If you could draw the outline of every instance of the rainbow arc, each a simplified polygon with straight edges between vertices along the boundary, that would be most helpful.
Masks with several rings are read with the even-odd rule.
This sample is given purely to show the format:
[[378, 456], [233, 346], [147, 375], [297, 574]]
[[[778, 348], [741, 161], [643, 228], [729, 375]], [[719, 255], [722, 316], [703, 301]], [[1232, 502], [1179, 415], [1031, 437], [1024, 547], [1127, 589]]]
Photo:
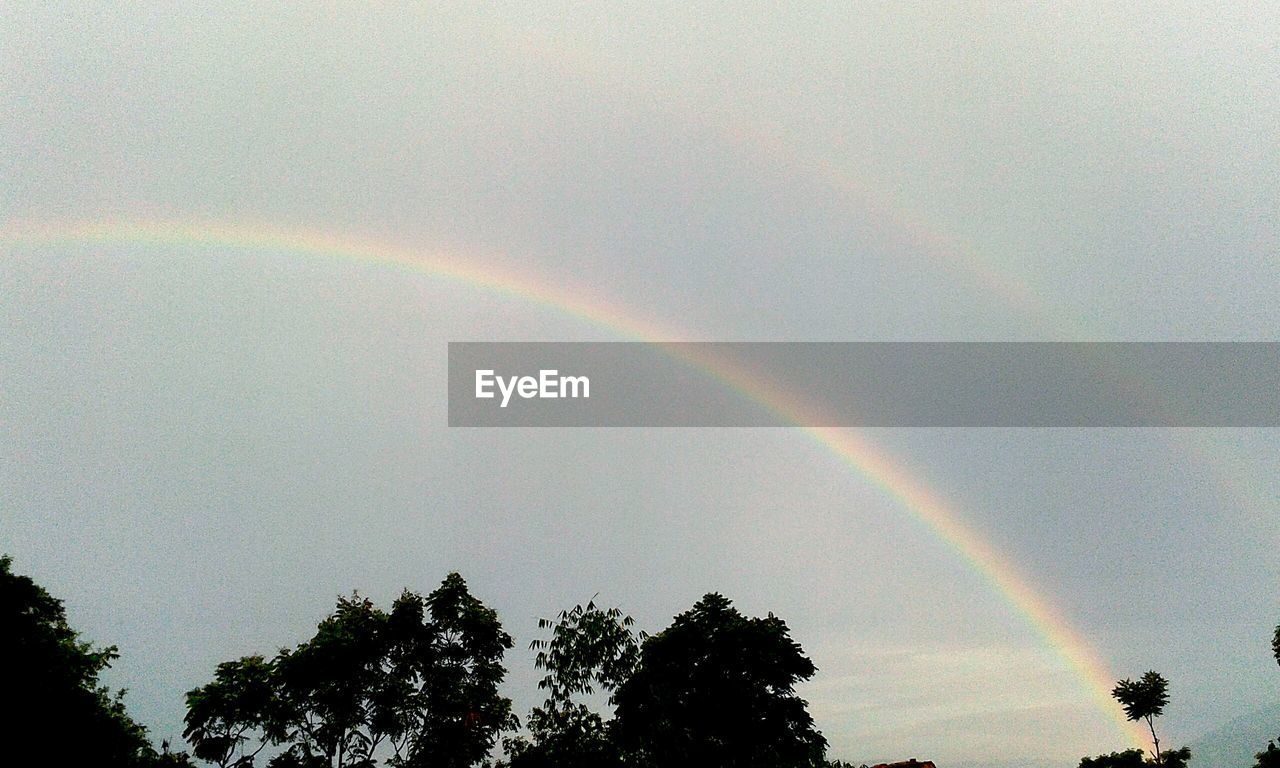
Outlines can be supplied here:
[[366, 240], [346, 239], [318, 231], [289, 231], [215, 223], [106, 221], [69, 225], [13, 225], [0, 229], [0, 242], [18, 245], [130, 244], [159, 247], [215, 247], [380, 265], [462, 284], [544, 306], [604, 328], [624, 338], [654, 344], [704, 370], [744, 396], [771, 410], [880, 490], [949, 547], [966, 566], [978, 573], [1074, 673], [1095, 705], [1124, 738], [1135, 745], [1149, 746], [1150, 739], [1136, 724], [1129, 722], [1109, 694], [1115, 677], [1093, 648], [1022, 572], [961, 517], [957, 510], [863, 435], [851, 429], [798, 426], [820, 421], [771, 383], [721, 360], [697, 359], [668, 345], [683, 340], [677, 332], [638, 318], [593, 296], [569, 292], [561, 285], [472, 263], [456, 255], [430, 253]]

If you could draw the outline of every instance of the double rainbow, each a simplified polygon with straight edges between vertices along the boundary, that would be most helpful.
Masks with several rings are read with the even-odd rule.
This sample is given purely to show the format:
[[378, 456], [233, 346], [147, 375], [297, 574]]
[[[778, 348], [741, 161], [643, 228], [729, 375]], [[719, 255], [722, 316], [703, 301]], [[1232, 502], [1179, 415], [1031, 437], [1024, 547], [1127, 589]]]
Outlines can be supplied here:
[[[212, 223], [102, 221], [75, 225], [16, 225], [0, 228], [0, 243], [30, 246], [119, 243], [164, 247], [214, 246], [229, 249], [276, 252], [300, 257], [352, 261], [414, 272], [538, 304], [607, 329], [623, 337], [659, 345], [679, 340], [677, 334], [618, 310], [604, 301], [571, 292], [536, 278], [474, 265], [456, 255], [432, 254], [375, 242], [353, 240], [315, 231], [290, 231]], [[1097, 707], [1128, 742], [1148, 746], [1150, 740], [1110, 697], [1114, 676], [1093, 649], [1020, 570], [970, 526], [945, 501], [860, 434], [852, 430], [801, 426], [797, 429], [869, 481], [930, 530], [970, 568], [982, 576], [1008, 604], [1074, 672]], [[730, 387], [796, 425], [812, 423], [800, 405], [765, 380], [719, 361], [687, 359], [690, 364], [702, 367]]]

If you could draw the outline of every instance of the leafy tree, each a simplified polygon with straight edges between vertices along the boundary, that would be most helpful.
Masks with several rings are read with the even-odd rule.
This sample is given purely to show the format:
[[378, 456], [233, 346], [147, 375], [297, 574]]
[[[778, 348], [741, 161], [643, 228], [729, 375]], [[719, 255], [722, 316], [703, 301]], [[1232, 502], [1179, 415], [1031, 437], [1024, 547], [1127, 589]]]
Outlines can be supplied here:
[[[1082, 758], [1078, 768], [1148, 768], [1158, 764], [1142, 750], [1134, 748], [1121, 752], [1115, 752], [1100, 756]], [[1177, 750], [1168, 750], [1162, 753], [1161, 760], [1164, 768], [1186, 768], [1191, 756], [1191, 750], [1187, 747]]]
[[1125, 679], [1118, 682], [1111, 694], [1122, 706], [1129, 720], [1135, 722], [1142, 720], [1146, 722], [1151, 732], [1154, 746], [1152, 752], [1157, 767], [1163, 764], [1163, 756], [1160, 751], [1159, 740], [1154, 727], [1154, 719], [1160, 716], [1169, 699], [1167, 691], [1168, 683], [1161, 675], [1154, 671], [1150, 671], [1137, 681]]
[[539, 619], [538, 629], [551, 629], [551, 639], [534, 639], [530, 648], [538, 651], [535, 661], [537, 668], [546, 672], [538, 686], [549, 693], [543, 705], [533, 709], [528, 720], [530, 739], [518, 738], [508, 740], [505, 745], [513, 768], [539, 768], [544, 765], [562, 768], [604, 768], [621, 765], [621, 756], [613, 742], [608, 725], [600, 716], [573, 697], [603, 691], [610, 695], [610, 704], [617, 689], [630, 675], [639, 657], [639, 643], [646, 635], [632, 632], [634, 620], [616, 608], [602, 610], [591, 601], [559, 614], [555, 620]]
[[[1267, 749], [1255, 755], [1257, 762], [1255, 768], [1280, 768], [1280, 749], [1277, 749], [1275, 742], [1270, 741]], [[1276, 626], [1272, 640], [1272, 646], [1273, 654], [1277, 664], [1280, 664], [1280, 625]]]
[[506, 671], [502, 664], [503, 655], [513, 644], [511, 637], [503, 630], [495, 612], [470, 595], [462, 578], [456, 573], [450, 575], [425, 601], [432, 631], [424, 664], [417, 667], [417, 706], [409, 711], [413, 731], [410, 741], [412, 751], [404, 766], [459, 768], [479, 763], [493, 747], [499, 734], [516, 726], [510, 700], [500, 696], [498, 690]]
[[58, 762], [70, 765], [119, 766], [186, 765], [186, 756], [181, 753], [158, 755], [146, 737], [146, 729], [127, 714], [123, 701], [124, 690], [114, 692], [100, 682], [99, 676], [118, 656], [116, 646], [96, 647], [80, 638], [67, 621], [63, 604], [28, 577], [13, 573], [11, 556], [0, 556], [0, 674], [8, 703], [3, 726], [10, 749], [26, 745], [56, 745]]
[[1143, 750], [1134, 748], [1120, 752], [1114, 752], [1099, 756], [1082, 758], [1079, 764], [1079, 768], [1146, 768], [1147, 760], [1146, 754]]
[[1274, 635], [1273, 634], [1272, 647], [1274, 656], [1278, 664], [1280, 664], [1280, 625], [1277, 625]]
[[1165, 768], [1187, 768], [1192, 755], [1190, 748], [1185, 746], [1177, 750], [1167, 750], [1161, 753], [1160, 764]]
[[528, 718], [529, 738], [517, 737], [503, 743], [509, 758], [509, 768], [620, 768], [623, 764], [621, 754], [612, 739], [609, 724], [587, 706], [579, 703], [569, 703], [555, 708], [535, 707]]
[[1255, 768], [1280, 768], [1280, 749], [1278, 749], [1274, 741], [1270, 741], [1266, 750], [1260, 752], [1255, 755], [1256, 761]]
[[282, 650], [270, 662], [256, 655], [220, 665], [212, 682], [188, 693], [187, 735], [199, 757], [227, 768], [252, 766], [257, 755], [270, 745], [278, 748], [270, 763], [273, 768], [367, 768], [384, 756], [386, 764], [398, 768], [460, 768], [481, 762], [501, 732], [515, 726], [509, 700], [497, 694], [505, 672], [501, 659], [512, 644], [494, 612], [471, 595], [461, 577], [452, 573], [427, 597], [405, 590], [387, 613], [359, 594], [339, 599], [334, 612], [319, 623], [315, 636], [295, 648]]
[[282, 730], [289, 747], [279, 765], [312, 765], [322, 758], [325, 765], [354, 766], [372, 764], [374, 751], [386, 734], [373, 726], [371, 701], [376, 692], [384, 651], [382, 630], [387, 616], [368, 599], [354, 595], [349, 598], [340, 598], [334, 613], [319, 623], [314, 638], [292, 650], [282, 650], [273, 663], [288, 725]]
[[536, 667], [547, 672], [539, 683], [539, 688], [549, 692], [549, 702], [564, 702], [579, 694], [592, 695], [597, 687], [610, 693], [610, 704], [618, 687], [631, 676], [639, 657], [639, 643], [648, 637], [643, 631], [638, 636], [631, 630], [635, 620], [621, 613], [619, 607], [601, 610], [590, 600], [586, 606], [579, 605], [570, 610], [561, 612], [555, 621], [539, 618], [538, 629], [552, 629], [550, 640], [534, 639], [530, 648], [539, 651], [535, 660]]
[[195, 757], [215, 763], [223, 768], [252, 765], [255, 758], [268, 744], [283, 739], [281, 728], [287, 721], [277, 692], [274, 665], [260, 656], [251, 656], [218, 665], [213, 682], [187, 693], [186, 729], [183, 735], [192, 746]]
[[794, 684], [809, 679], [816, 670], [780, 618], [746, 618], [719, 594], [707, 594], [687, 613], [677, 616], [670, 627], [644, 641], [636, 671], [616, 690], [616, 729], [617, 741], [632, 762], [640, 766], [695, 765], [705, 767], [765, 768], [824, 765], [825, 740], [815, 728], [804, 701], [794, 693]]

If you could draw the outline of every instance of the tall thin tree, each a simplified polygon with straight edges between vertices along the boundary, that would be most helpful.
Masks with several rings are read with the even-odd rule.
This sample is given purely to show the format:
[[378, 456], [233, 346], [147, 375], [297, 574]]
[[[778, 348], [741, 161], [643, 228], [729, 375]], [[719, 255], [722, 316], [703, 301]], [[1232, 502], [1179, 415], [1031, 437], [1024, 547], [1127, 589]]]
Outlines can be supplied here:
[[1153, 743], [1153, 758], [1157, 766], [1163, 765], [1159, 740], [1154, 727], [1154, 719], [1160, 716], [1168, 702], [1168, 681], [1155, 671], [1149, 671], [1136, 681], [1126, 679], [1119, 681], [1113, 690], [1112, 695], [1123, 707], [1130, 722], [1145, 721], [1151, 732]]

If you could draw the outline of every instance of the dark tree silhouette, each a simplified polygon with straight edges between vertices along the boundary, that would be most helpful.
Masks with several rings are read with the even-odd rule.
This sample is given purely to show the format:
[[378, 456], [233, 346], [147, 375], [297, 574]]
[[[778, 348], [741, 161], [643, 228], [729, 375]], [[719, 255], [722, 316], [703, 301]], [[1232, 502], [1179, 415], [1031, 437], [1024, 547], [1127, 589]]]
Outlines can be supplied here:
[[639, 642], [647, 638], [646, 633], [635, 634], [632, 630], [635, 621], [617, 607], [602, 611], [590, 600], [585, 607], [581, 605], [560, 613], [556, 620], [539, 619], [538, 629], [552, 629], [550, 640], [536, 639], [529, 646], [538, 652], [535, 661], [536, 668], [547, 672], [539, 683], [539, 688], [548, 691], [550, 702], [564, 702], [579, 694], [593, 694], [597, 688], [610, 693], [610, 704], [618, 687], [631, 676], [639, 657]]
[[[1255, 768], [1280, 768], [1280, 751], [1273, 740], [1268, 745], [1267, 749], [1255, 755], [1257, 762]], [[1276, 626], [1272, 639], [1272, 651], [1277, 664], [1280, 664], [1280, 625]]]
[[380, 692], [382, 664], [386, 653], [384, 628], [388, 617], [369, 600], [354, 596], [339, 599], [335, 612], [320, 623], [313, 638], [291, 650], [283, 650], [275, 659], [276, 682], [287, 713], [288, 754], [301, 765], [313, 765], [318, 758], [339, 767], [371, 761], [374, 751], [388, 735], [375, 724], [376, 701]]
[[1190, 747], [1184, 747], [1177, 750], [1167, 750], [1162, 753], [1160, 763], [1165, 768], [1186, 768], [1190, 760], [1192, 755]]
[[[514, 645], [510, 636], [503, 631], [496, 612], [469, 594], [464, 580], [456, 573], [446, 578], [440, 587], [426, 597], [425, 607], [429, 617], [429, 632], [420, 633], [418, 642], [405, 645], [417, 654], [405, 668], [416, 682], [417, 690], [409, 706], [399, 709], [401, 718], [410, 725], [410, 755], [405, 765], [459, 768], [479, 763], [489, 753], [500, 733], [516, 727], [510, 700], [499, 695], [499, 687], [507, 672], [502, 664], [503, 654]], [[409, 600], [409, 614], [416, 616], [418, 608]]]
[[[1115, 752], [1100, 756], [1082, 758], [1078, 768], [1149, 768], [1157, 763], [1142, 750], [1138, 749], [1131, 749], [1121, 752]], [[1191, 756], [1191, 750], [1187, 747], [1177, 750], [1167, 750], [1161, 754], [1161, 762], [1165, 768], [1186, 768]]]
[[515, 726], [509, 700], [497, 694], [505, 672], [501, 659], [513, 641], [502, 629], [495, 612], [470, 595], [462, 578], [452, 573], [426, 598], [406, 590], [387, 613], [359, 595], [339, 599], [335, 611], [318, 625], [314, 638], [267, 661], [255, 655], [219, 665], [213, 682], [189, 692], [186, 735], [198, 757], [225, 766], [250, 766], [263, 748], [277, 747], [271, 768], [329, 767], [356, 768], [375, 765], [381, 755], [389, 766], [460, 768], [477, 764], [487, 755], [500, 733]]
[[124, 690], [114, 692], [100, 683], [99, 675], [119, 656], [115, 646], [98, 647], [81, 640], [66, 620], [64, 605], [29, 577], [13, 574], [11, 557], [0, 556], [0, 672], [6, 704], [2, 726], [10, 752], [36, 748], [50, 749], [50, 754], [32, 764], [61, 764], [105, 766], [177, 766], [189, 764], [184, 753], [157, 754], [146, 737], [146, 729], [127, 714], [123, 701]]
[[621, 765], [621, 756], [611, 737], [609, 724], [598, 714], [573, 697], [602, 691], [610, 694], [610, 704], [617, 688], [630, 676], [639, 656], [639, 641], [646, 636], [632, 632], [633, 619], [616, 608], [601, 610], [592, 601], [560, 613], [555, 620], [539, 619], [538, 628], [551, 630], [551, 638], [532, 640], [531, 649], [538, 651], [535, 662], [537, 668], [546, 672], [538, 686], [549, 693], [544, 704], [533, 709], [528, 719], [529, 738], [509, 739], [505, 745], [513, 768], [607, 768]]
[[704, 767], [769, 768], [788, 766], [822, 766], [826, 743], [808, 714], [806, 702], [794, 693], [794, 684], [809, 679], [816, 671], [780, 618], [746, 618], [719, 594], [707, 594], [689, 611], [676, 617], [672, 626], [644, 641], [635, 673], [617, 689], [615, 726], [618, 743], [632, 763], [646, 767], [693, 765]]
[[1260, 752], [1255, 755], [1256, 761], [1254, 768], [1280, 768], [1280, 749], [1278, 749], [1274, 741], [1270, 741], [1266, 749]]
[[1103, 755], [1082, 758], [1079, 764], [1079, 768], [1146, 768], [1147, 762], [1146, 753], [1140, 749], [1131, 749], [1121, 752], [1114, 752]]
[[1137, 681], [1126, 679], [1119, 681], [1112, 692], [1112, 696], [1122, 705], [1129, 720], [1136, 722], [1140, 720], [1147, 722], [1153, 741], [1152, 755], [1157, 766], [1163, 765], [1163, 756], [1160, 750], [1160, 743], [1154, 727], [1154, 719], [1160, 716], [1168, 702], [1168, 682], [1158, 672], [1150, 671]]
[[218, 665], [213, 682], [187, 693], [187, 706], [185, 738], [192, 744], [195, 757], [215, 763], [221, 767], [251, 765], [256, 755], [270, 743], [284, 739], [283, 728], [288, 721], [276, 689], [277, 682], [273, 665], [259, 656], [250, 656]]

